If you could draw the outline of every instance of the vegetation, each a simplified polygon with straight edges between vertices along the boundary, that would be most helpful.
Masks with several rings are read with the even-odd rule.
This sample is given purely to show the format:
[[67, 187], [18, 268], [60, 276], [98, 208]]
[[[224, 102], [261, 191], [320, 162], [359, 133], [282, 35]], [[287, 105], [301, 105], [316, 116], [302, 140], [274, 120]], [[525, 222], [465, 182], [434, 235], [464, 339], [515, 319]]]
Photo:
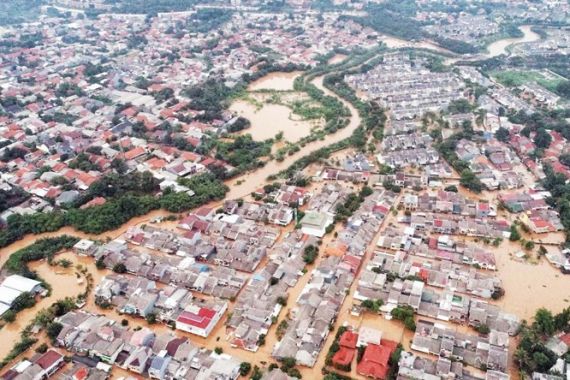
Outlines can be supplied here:
[[303, 254], [303, 259], [305, 263], [309, 264], [313, 264], [318, 256], [319, 251], [317, 246], [312, 245], [308, 245], [310, 246], [305, 247]]
[[71, 226], [80, 231], [97, 234], [117, 228], [132, 218], [146, 214], [151, 211], [161, 207], [172, 212], [182, 212], [214, 200], [222, 199], [229, 189], [211, 173], [206, 173], [187, 178], [181, 179], [181, 183], [191, 189], [196, 194], [192, 197], [185, 193], [176, 193], [168, 190], [160, 197], [151, 196], [158, 188], [156, 181], [149, 173], [140, 173], [125, 176], [113, 175], [106, 176], [92, 185], [83, 197], [76, 203], [75, 207], [97, 196], [107, 197], [107, 203], [83, 209], [77, 208], [72, 208], [65, 213], [58, 211], [28, 215], [11, 215], [8, 219], [7, 228], [0, 232], [0, 247], [5, 247], [29, 233], [37, 234], [45, 232], [55, 231], [65, 226]]
[[252, 367], [250, 363], [248, 362], [243, 362], [241, 363], [240, 364], [240, 375], [243, 376], [247, 376], [250, 372]]
[[62, 250], [70, 248], [78, 242], [77, 238], [65, 235], [53, 238], [46, 238], [38, 240], [33, 244], [14, 252], [7, 260], [2, 269], [6, 270], [10, 273], [19, 274], [31, 278], [37, 278], [37, 275], [27, 267], [27, 263], [44, 259], [51, 261], [56, 253]]
[[534, 322], [530, 325], [523, 323], [520, 333], [520, 340], [514, 356], [515, 362], [519, 368], [529, 375], [536, 371], [544, 373], [548, 372], [556, 362], [557, 358], [556, 354], [546, 347], [546, 341], [554, 334], [558, 331], [567, 331], [569, 327], [570, 317], [570, 308], [567, 308], [558, 314], [554, 315], [547, 309], [541, 308], [535, 312]]
[[409, 0], [394, 2], [387, 2], [380, 4], [370, 3], [366, 8], [367, 15], [362, 17], [350, 17], [355, 21], [366, 27], [370, 27], [380, 33], [391, 35], [409, 40], [420, 40], [423, 36], [420, 23], [413, 18], [416, 13], [416, 6], [415, 1]]
[[39, 7], [43, 4], [43, 0], [6, 0], [1, 2], [0, 3], [0, 25], [17, 24], [35, 19], [40, 14]]
[[375, 313], [379, 313], [380, 308], [383, 304], [383, 301], [379, 299], [380, 300], [366, 300], [362, 301], [361, 306]]
[[398, 306], [390, 312], [394, 319], [404, 322], [405, 327], [411, 331], [415, 331], [416, 326], [414, 318], [414, 311], [411, 307], [406, 305], [407, 306]]
[[335, 221], [347, 221], [352, 215], [360, 206], [366, 197], [372, 194], [373, 190], [369, 187], [365, 185], [358, 194], [352, 193], [348, 195], [344, 203], [337, 205], [335, 217]]
[[557, 86], [563, 83], [563, 80], [557, 79], [550, 79], [544, 76], [541, 72], [532, 70], [508, 70], [506, 71], [494, 71], [490, 73], [498, 82], [508, 87], [516, 87], [535, 82], [549, 90], [557, 92]]

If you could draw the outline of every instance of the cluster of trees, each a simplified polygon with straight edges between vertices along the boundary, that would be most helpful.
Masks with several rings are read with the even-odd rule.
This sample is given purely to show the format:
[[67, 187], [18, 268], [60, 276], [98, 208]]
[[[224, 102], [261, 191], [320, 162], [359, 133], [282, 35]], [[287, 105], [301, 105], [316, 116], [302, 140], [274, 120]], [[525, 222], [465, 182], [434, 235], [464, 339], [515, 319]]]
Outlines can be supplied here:
[[380, 300], [366, 300], [362, 301], [361, 306], [375, 313], [379, 313], [380, 308], [383, 304], [383, 301], [379, 299]]
[[240, 171], [243, 171], [262, 166], [264, 164], [258, 159], [261, 157], [265, 157], [270, 155], [271, 151], [272, 140], [269, 140], [261, 142], [254, 141], [250, 134], [236, 136], [237, 137], [230, 142], [222, 141], [217, 141], [216, 146], [216, 158], [220, 159], [229, 163]]
[[318, 256], [319, 251], [318, 247], [317, 247], [313, 245], [308, 245], [304, 250], [303, 255], [303, 259], [305, 263], [309, 264], [313, 264]]
[[108, 0], [105, 2], [113, 5], [111, 12], [116, 13], [133, 13], [154, 15], [163, 12], [176, 12], [188, 10], [199, 2], [196, 0], [153, 0], [151, 3], [146, 0]]
[[8, 190], [0, 189], [0, 212], [2, 212], [9, 208], [21, 203], [30, 197], [30, 195], [21, 189], [17, 187], [13, 187]]
[[190, 196], [186, 193], [179, 192], [165, 191], [160, 200], [160, 206], [170, 212], [182, 212], [200, 206], [209, 202], [223, 199], [229, 188], [219, 179], [212, 173], [204, 173], [188, 178], [180, 178], [178, 183], [189, 188], [194, 192], [194, 196]]
[[525, 371], [529, 375], [536, 371], [544, 373], [549, 371], [555, 363], [557, 359], [556, 354], [546, 347], [546, 341], [558, 331], [562, 331], [567, 332], [569, 328], [570, 316], [570, 308], [566, 308], [560, 313], [555, 315], [544, 307], [536, 311], [533, 324], [529, 325], [523, 322], [520, 333], [520, 340], [514, 356], [515, 361], [521, 370]]
[[292, 377], [297, 377], [295, 378], [301, 379], [302, 377], [300, 371], [295, 367], [296, 365], [296, 360], [295, 358], [287, 357], [288, 358], [283, 358], [281, 361], [281, 365], [280, 369], [287, 374]]
[[550, 205], [556, 208], [560, 215], [560, 219], [565, 229], [567, 243], [570, 239], [570, 185], [566, 181], [566, 177], [561, 173], [556, 173], [550, 165], [545, 165], [544, 168], [545, 177], [542, 182], [545, 189], [551, 192], [552, 196], [548, 201]]
[[59, 97], [67, 97], [75, 95], [78, 96], [82, 96], [85, 94], [83, 91], [77, 84], [69, 82], [63, 82], [57, 87], [55, 91], [55, 95]]
[[358, 194], [353, 193], [349, 194], [343, 204], [337, 205], [335, 212], [335, 221], [337, 222], [341, 221], [343, 222], [347, 220], [351, 217], [354, 212], [358, 209], [365, 198], [373, 193], [373, 191], [369, 186], [364, 186]]
[[413, 18], [415, 16], [417, 8], [415, 2], [410, 0], [405, 1], [391, 2], [380, 3], [382, 4], [370, 3], [366, 8], [367, 16], [357, 17], [345, 16], [341, 18], [351, 19], [366, 27], [369, 27], [380, 33], [391, 35], [408, 40], [420, 40], [423, 36], [421, 28], [422, 24]]
[[10, 273], [19, 274], [31, 278], [37, 278], [36, 274], [28, 268], [27, 263], [34, 261], [45, 259], [51, 260], [57, 252], [70, 248], [78, 242], [77, 238], [65, 235], [53, 238], [39, 239], [33, 244], [14, 252], [7, 260], [2, 269], [6, 270]]
[[227, 131], [230, 133], [234, 133], [249, 128], [251, 124], [249, 120], [241, 116], [240, 116], [228, 127]]
[[0, 2], [0, 25], [5, 25], [21, 23], [36, 18], [40, 14], [39, 7], [45, 2], [41, 0], [7, 0]]
[[105, 177], [101, 180], [94, 183], [87, 192], [75, 206], [79, 205], [97, 196], [102, 196], [108, 198], [105, 204], [82, 209], [73, 207], [65, 212], [58, 211], [28, 215], [13, 214], [8, 218], [7, 227], [0, 231], [0, 247], [6, 246], [21, 238], [26, 234], [31, 233], [36, 234], [55, 231], [65, 226], [72, 226], [76, 229], [84, 232], [96, 234], [115, 229], [134, 217], [143, 215], [161, 207], [172, 212], [182, 212], [214, 200], [222, 199], [229, 189], [211, 173], [207, 173], [181, 180], [181, 184], [189, 187], [196, 194], [192, 197], [185, 193], [177, 193], [167, 190], [160, 198], [153, 195], [158, 185], [150, 173], [139, 173], [122, 177], [115, 174]]
[[439, 45], [443, 48], [455, 53], [462, 54], [473, 54], [478, 52], [479, 48], [469, 43], [460, 40], [452, 39], [440, 36], [432, 36], [432, 39]]
[[399, 320], [403, 322], [405, 327], [411, 331], [415, 331], [416, 327], [414, 316], [414, 311], [412, 307], [407, 305], [403, 306], [398, 306], [390, 312], [394, 319]]
[[231, 19], [233, 12], [226, 9], [207, 8], [203, 9], [198, 9], [198, 11], [190, 16], [186, 21], [186, 26], [191, 32], [202, 33], [206, 33], [211, 31], [217, 29]]
[[456, 100], [452, 100], [449, 105], [448, 107], [448, 111], [453, 114], [459, 114], [472, 112], [474, 108], [472, 104], [466, 99], [458, 99]]
[[455, 151], [458, 141], [463, 138], [468, 137], [465, 132], [459, 132], [436, 144], [436, 147], [439, 153], [454, 169], [460, 173], [460, 184], [466, 188], [476, 193], [478, 193], [482, 191], [484, 187], [481, 182], [471, 170], [468, 163], [462, 160], [460, 160]]

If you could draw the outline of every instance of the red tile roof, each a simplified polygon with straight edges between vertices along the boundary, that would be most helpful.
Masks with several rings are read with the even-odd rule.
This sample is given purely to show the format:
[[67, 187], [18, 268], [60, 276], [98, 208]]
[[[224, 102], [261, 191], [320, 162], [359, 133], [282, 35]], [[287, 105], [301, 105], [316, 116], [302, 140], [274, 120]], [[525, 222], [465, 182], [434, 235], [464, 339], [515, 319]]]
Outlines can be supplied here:
[[340, 347], [339, 351], [337, 351], [333, 357], [332, 361], [335, 366], [346, 366], [352, 363], [355, 353], [355, 349], [351, 349], [344, 347]]
[[43, 369], [48, 369], [50, 368], [60, 360], [62, 360], [63, 356], [57, 352], [52, 350], [48, 350], [48, 351], [35, 361], [35, 363]]
[[385, 379], [389, 369], [389, 360], [391, 355], [395, 350], [397, 344], [394, 342], [386, 340], [382, 340], [381, 345], [370, 344], [367, 346], [361, 361], [360, 362], [357, 367], [357, 373], [364, 376], [379, 379]]
[[187, 311], [182, 312], [177, 319], [177, 322], [183, 323], [192, 326], [202, 329], [206, 328], [212, 321], [212, 320], [216, 314], [214, 310], [206, 308], [200, 308], [198, 312], [199, 313], [195, 313]]
[[355, 349], [358, 339], [358, 334], [351, 331], [345, 331], [340, 338], [339, 342], [340, 346], [344, 346], [343, 347]]

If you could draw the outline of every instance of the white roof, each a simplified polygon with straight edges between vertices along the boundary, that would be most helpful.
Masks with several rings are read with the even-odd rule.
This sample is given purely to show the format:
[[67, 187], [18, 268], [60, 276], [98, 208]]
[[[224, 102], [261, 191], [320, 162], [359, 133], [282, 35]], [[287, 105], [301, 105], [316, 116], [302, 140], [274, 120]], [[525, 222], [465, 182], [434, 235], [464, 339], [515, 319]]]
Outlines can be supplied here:
[[14, 301], [22, 292], [2, 285], [0, 287], [0, 303], [4, 304], [8, 306], [11, 306]]
[[18, 275], [12, 275], [7, 277], [2, 284], [2, 286], [14, 289], [20, 292], [31, 292], [39, 285], [41, 285], [41, 282], [34, 280]]

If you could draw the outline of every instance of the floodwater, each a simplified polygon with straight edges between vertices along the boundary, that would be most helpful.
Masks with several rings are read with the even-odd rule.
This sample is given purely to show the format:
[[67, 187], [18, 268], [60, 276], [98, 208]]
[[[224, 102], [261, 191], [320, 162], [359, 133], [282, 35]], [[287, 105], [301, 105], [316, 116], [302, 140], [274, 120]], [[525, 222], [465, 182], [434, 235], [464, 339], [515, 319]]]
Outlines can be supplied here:
[[455, 56], [455, 58], [450, 58], [446, 60], [446, 64], [452, 64], [458, 61], [464, 61], [486, 59], [495, 57], [503, 54], [508, 55], [508, 48], [513, 45], [521, 43], [531, 42], [539, 40], [540, 36], [531, 30], [532, 25], [525, 25], [518, 28], [523, 32], [524, 36], [519, 38], [507, 38], [498, 40], [487, 46], [485, 53], [476, 55], [471, 57], [464, 57], [445, 49], [434, 43], [426, 40], [415, 42], [404, 40], [391, 36], [382, 36], [381, 41], [385, 43], [389, 48], [420, 48], [427, 49]]
[[524, 34], [524, 36], [519, 38], [512, 38], [502, 39], [494, 42], [487, 47], [488, 54], [487, 55], [488, 58], [495, 57], [504, 54], [508, 54], [507, 48], [513, 45], [521, 43], [533, 42], [539, 40], [540, 36], [531, 30], [531, 25], [524, 25], [519, 28]]
[[293, 90], [293, 85], [296, 78], [303, 73], [300, 71], [295, 71], [291, 72], [277, 72], [271, 73], [251, 83], [248, 87], [249, 91], [269, 90], [284, 91], [289, 91]]
[[[544, 257], [537, 261], [536, 256], [538, 244], [532, 252], [526, 252], [532, 258], [528, 260], [518, 259], [515, 254], [523, 250], [519, 242], [512, 242], [507, 239], [497, 248], [489, 247], [487, 248], [494, 251], [497, 263], [497, 275], [502, 281], [506, 294], [499, 300], [494, 302], [507, 312], [515, 314], [522, 319], [531, 320], [537, 309], [544, 307], [556, 314], [570, 305], [570, 296], [569, 277], [553, 266]], [[544, 246], [551, 253], [560, 248], [552, 246]]]
[[[47, 261], [43, 260], [42, 261], [34, 262], [29, 265], [31, 269], [37, 272], [39, 276], [52, 286], [52, 292], [50, 296], [39, 300], [34, 307], [20, 311], [17, 315], [17, 319], [0, 330], [0, 340], [7, 343], [0, 346], [0, 358], [4, 358], [10, 351], [15, 343], [20, 340], [20, 334], [26, 326], [30, 324], [40, 310], [47, 308], [55, 301], [68, 297], [74, 297], [85, 290], [86, 282], [84, 278], [80, 283], [75, 274], [75, 269], [72, 267], [65, 269], [61, 267], [48, 265]], [[58, 259], [65, 257], [58, 255]]]
[[[349, 110], [351, 114], [351, 118], [349, 124], [335, 133], [327, 135], [323, 140], [318, 140], [311, 143], [307, 144], [294, 154], [286, 156], [284, 161], [280, 162], [274, 160], [267, 162], [264, 167], [229, 181], [226, 184], [231, 188], [226, 198], [231, 199], [241, 198], [250, 194], [266, 183], [267, 177], [287, 168], [297, 160], [321, 148], [350, 137], [353, 132], [360, 124], [361, 120], [357, 110], [349, 103], [342, 99], [338, 98]], [[322, 85], [323, 77], [318, 77], [313, 80], [313, 84], [322, 90], [329, 96], [337, 96]]]
[[252, 138], [257, 141], [262, 141], [267, 139], [274, 138], [277, 133], [282, 132], [284, 140], [291, 142], [295, 142], [310, 134], [313, 127], [320, 125], [319, 121], [295, 120], [296, 116], [294, 115], [289, 107], [279, 104], [263, 104], [260, 109], [255, 105], [243, 100], [239, 100], [232, 103], [229, 109], [252, 122], [250, 128], [243, 130], [242, 133], [247, 134], [251, 134]]

